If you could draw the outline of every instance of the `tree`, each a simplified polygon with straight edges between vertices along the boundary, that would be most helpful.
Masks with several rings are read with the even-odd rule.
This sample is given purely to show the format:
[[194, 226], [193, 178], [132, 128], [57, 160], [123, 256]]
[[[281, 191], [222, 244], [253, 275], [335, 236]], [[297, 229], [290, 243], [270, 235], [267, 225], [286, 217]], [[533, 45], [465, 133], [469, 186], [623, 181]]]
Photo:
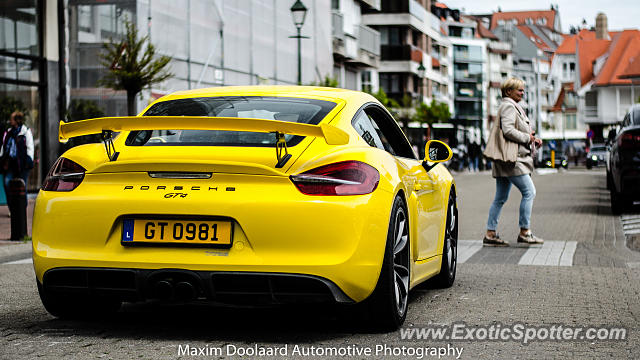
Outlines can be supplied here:
[[423, 103], [419, 104], [413, 117], [413, 120], [422, 123], [428, 124], [427, 133], [427, 140], [431, 139], [432, 127], [434, 123], [446, 122], [450, 119], [451, 115], [449, 109], [448, 104], [432, 100], [430, 104]]
[[[66, 113], [66, 121], [70, 122], [87, 119], [103, 117], [105, 115], [102, 109], [98, 106], [96, 102], [91, 100], [77, 99], [72, 99]], [[91, 143], [100, 143], [102, 140], [100, 134], [92, 134], [71, 138], [65, 145], [65, 149], [69, 149], [75, 146]]]
[[126, 36], [121, 40], [116, 42], [112, 39], [104, 45], [104, 50], [100, 55], [102, 65], [109, 69], [108, 73], [99, 80], [99, 84], [116, 90], [127, 90], [127, 112], [132, 116], [136, 114], [135, 103], [135, 96], [145, 87], [165, 80], [172, 76], [166, 68], [171, 59], [167, 56], [157, 56], [155, 46], [149, 42], [148, 35], [138, 40], [138, 31], [136, 25], [127, 20], [125, 21], [126, 29]]

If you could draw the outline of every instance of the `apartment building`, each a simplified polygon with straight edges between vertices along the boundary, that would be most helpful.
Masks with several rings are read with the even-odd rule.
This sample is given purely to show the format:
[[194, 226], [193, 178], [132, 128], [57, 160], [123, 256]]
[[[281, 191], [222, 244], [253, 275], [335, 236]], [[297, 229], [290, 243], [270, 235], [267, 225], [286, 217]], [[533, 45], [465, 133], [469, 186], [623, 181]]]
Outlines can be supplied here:
[[543, 139], [549, 136], [541, 124], [547, 122], [546, 118], [549, 110], [553, 107], [555, 98], [554, 93], [560, 89], [561, 82], [550, 75], [551, 60], [558, 46], [564, 39], [562, 33], [559, 12], [557, 7], [552, 6], [550, 10], [521, 11], [511, 12], [497, 12], [485, 15], [476, 15], [481, 21], [483, 25], [488, 27], [500, 40], [511, 45], [513, 61], [513, 75], [522, 79], [526, 82], [526, 92], [521, 104], [530, 118], [536, 125]]
[[339, 87], [355, 90], [362, 90], [372, 92], [377, 91], [379, 86], [377, 69], [380, 63], [380, 33], [372, 28], [362, 23], [362, 15], [363, 9], [371, 13], [379, 12], [381, 8], [380, 0], [332, 0], [331, 4], [333, 57], [334, 61], [333, 78], [337, 79]]
[[640, 96], [640, 84], [633, 81], [634, 67], [640, 55], [640, 30], [608, 31], [606, 15], [602, 13], [597, 15], [595, 31], [583, 29], [576, 34], [567, 37], [557, 50], [552, 66], [552, 71], [558, 73], [561, 78], [562, 86], [556, 98], [554, 107], [552, 111], [553, 117], [548, 126], [553, 131], [556, 138], [569, 139], [584, 139], [588, 129], [593, 131], [593, 142], [603, 142], [609, 129], [615, 126]]
[[458, 10], [449, 9], [443, 4], [439, 3], [437, 7], [433, 9], [441, 19], [443, 25], [442, 30], [447, 35], [453, 50], [453, 92], [454, 108], [452, 121], [455, 128], [455, 143], [467, 144], [470, 140], [477, 141], [487, 133], [487, 91], [489, 84], [487, 73], [488, 55], [487, 46], [488, 42], [479, 34], [477, 21], [473, 18], [465, 15], [460, 15]]

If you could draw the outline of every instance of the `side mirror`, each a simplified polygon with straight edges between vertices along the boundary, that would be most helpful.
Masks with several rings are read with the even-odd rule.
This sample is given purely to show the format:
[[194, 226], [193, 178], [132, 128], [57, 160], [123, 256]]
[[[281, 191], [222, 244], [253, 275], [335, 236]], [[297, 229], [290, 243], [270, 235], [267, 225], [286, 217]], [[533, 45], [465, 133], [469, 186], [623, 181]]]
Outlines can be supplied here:
[[425, 148], [425, 152], [426, 156], [425, 161], [433, 162], [437, 163], [447, 161], [451, 158], [453, 153], [449, 146], [445, 143], [441, 141], [435, 140], [431, 140], [427, 142]]
[[[442, 162], [447, 161], [452, 158], [453, 153], [449, 146], [445, 143], [441, 141], [435, 140], [429, 140], [425, 146], [425, 152], [426, 156], [423, 162], [423, 166], [427, 172], [431, 170], [436, 164]], [[434, 163], [429, 165], [428, 162]]]

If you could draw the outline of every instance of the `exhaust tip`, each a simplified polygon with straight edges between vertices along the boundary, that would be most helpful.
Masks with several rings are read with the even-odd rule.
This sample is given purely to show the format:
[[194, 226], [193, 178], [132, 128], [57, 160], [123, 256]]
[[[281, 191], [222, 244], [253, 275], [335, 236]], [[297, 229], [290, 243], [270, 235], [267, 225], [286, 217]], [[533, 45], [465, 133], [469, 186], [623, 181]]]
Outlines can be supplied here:
[[196, 296], [196, 289], [194, 285], [189, 282], [185, 281], [180, 281], [175, 286], [175, 292], [176, 300], [185, 301], [193, 300]]
[[174, 293], [174, 288], [170, 281], [165, 280], [161, 280], [157, 282], [156, 282], [154, 286], [154, 293], [155, 297], [161, 299], [165, 300], [170, 299], [173, 297]]

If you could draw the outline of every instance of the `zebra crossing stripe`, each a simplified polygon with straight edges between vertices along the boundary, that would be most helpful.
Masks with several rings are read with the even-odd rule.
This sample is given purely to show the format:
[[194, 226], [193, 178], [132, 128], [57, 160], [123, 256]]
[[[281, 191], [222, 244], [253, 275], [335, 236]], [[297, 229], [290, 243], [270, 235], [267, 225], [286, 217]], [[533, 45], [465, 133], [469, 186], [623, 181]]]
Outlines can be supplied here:
[[545, 241], [545, 243], [541, 246], [529, 248], [519, 260], [518, 265], [535, 265], [558, 266], [573, 266], [573, 256], [577, 247], [577, 241]]
[[621, 221], [623, 229], [624, 235], [631, 235], [640, 234], [640, 215], [634, 215], [624, 215], [620, 216]]
[[477, 252], [483, 248], [481, 240], [458, 240], [458, 263], [464, 263], [472, 256]]
[[[573, 266], [573, 259], [577, 246], [577, 241], [546, 241], [542, 246], [532, 246], [523, 253], [518, 262], [519, 265], [556, 266]], [[481, 240], [458, 240], [458, 264], [466, 263], [472, 256], [480, 251], [497, 251], [512, 252], [522, 248], [517, 246], [502, 248], [494, 248], [496, 247], [483, 248]]]

